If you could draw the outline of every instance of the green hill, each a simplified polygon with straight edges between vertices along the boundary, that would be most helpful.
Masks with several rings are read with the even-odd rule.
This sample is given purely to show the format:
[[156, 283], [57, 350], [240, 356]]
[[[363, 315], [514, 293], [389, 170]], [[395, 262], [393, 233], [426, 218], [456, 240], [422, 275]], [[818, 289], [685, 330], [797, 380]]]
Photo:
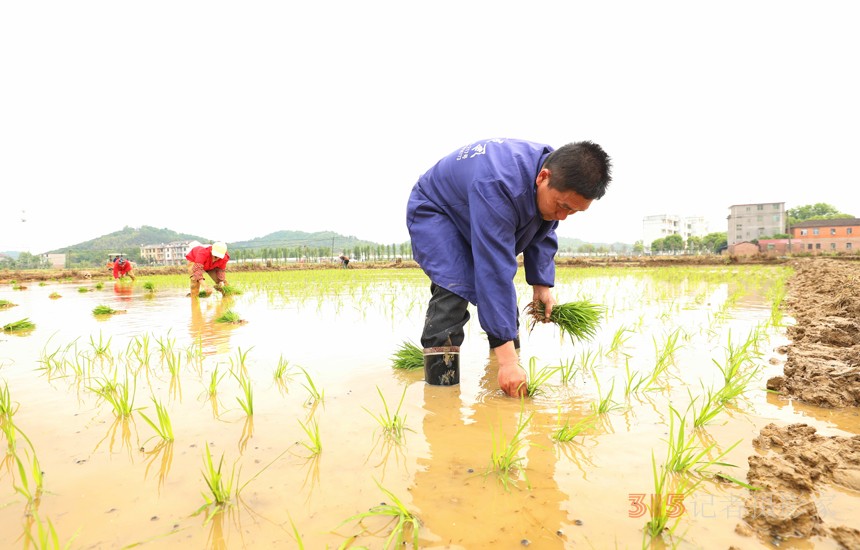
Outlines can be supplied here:
[[155, 227], [145, 226], [134, 228], [126, 226], [121, 230], [84, 242], [50, 251], [50, 253], [67, 254], [67, 267], [90, 266], [104, 264], [111, 253], [123, 253], [133, 261], [140, 261], [140, 249], [141, 245], [147, 245], [186, 240], [197, 240], [201, 242], [209, 242], [209, 240], [198, 236], [180, 233], [164, 228], [160, 229]]
[[345, 236], [329, 231], [309, 233], [300, 231], [291, 231], [283, 230], [250, 240], [228, 243], [228, 249], [259, 249], [263, 248], [278, 249], [289, 249], [302, 247], [315, 248], [325, 248], [332, 249], [338, 253], [343, 250], [369, 246], [374, 247], [379, 243], [359, 239], [354, 236]]

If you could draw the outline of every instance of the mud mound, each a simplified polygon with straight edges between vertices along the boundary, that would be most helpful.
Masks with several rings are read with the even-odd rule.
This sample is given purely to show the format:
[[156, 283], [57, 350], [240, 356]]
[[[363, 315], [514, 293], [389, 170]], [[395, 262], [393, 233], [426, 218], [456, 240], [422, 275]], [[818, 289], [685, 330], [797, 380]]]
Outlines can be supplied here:
[[787, 359], [784, 369], [784, 376], [775, 377], [768, 381], [768, 388], [815, 405], [829, 407], [860, 406], [860, 264], [832, 259], [814, 259], [794, 262], [795, 275], [788, 283], [789, 295], [785, 303], [789, 312], [796, 319], [796, 324], [787, 330], [792, 343], [787, 349]]
[[827, 503], [816, 500], [816, 493], [827, 485], [835, 485], [851, 491], [860, 491], [860, 436], [846, 437], [824, 437], [816, 434], [816, 429], [802, 423], [782, 427], [771, 424], [761, 430], [760, 435], [752, 442], [761, 454], [749, 457], [748, 483], [761, 488], [746, 499], [744, 517], [746, 523], [737, 529], [742, 532], [750, 527], [759, 534], [777, 541], [785, 538], [819, 536], [832, 538], [846, 548], [860, 548], [860, 530], [852, 526], [829, 525], [821, 518]]

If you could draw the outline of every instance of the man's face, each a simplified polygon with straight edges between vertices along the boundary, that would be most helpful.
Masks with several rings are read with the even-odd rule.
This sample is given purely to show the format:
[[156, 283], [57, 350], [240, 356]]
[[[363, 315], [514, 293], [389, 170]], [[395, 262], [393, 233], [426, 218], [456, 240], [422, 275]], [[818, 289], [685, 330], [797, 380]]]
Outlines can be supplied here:
[[536, 200], [538, 209], [542, 218], [547, 221], [562, 221], [570, 215], [587, 210], [592, 203], [592, 199], [587, 199], [574, 191], [560, 191], [550, 187], [551, 172], [545, 168], [540, 171], [536, 180]]

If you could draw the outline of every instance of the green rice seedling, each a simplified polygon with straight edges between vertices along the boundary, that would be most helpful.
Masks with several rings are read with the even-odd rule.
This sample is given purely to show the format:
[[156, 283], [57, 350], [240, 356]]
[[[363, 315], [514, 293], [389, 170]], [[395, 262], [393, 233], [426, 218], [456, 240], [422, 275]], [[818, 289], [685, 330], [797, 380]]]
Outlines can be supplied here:
[[210, 296], [211, 296], [211, 291], [204, 289], [201, 288], [198, 293], [198, 297], [201, 298], [206, 298]]
[[310, 418], [306, 423], [299, 420], [297, 420], [299, 424], [308, 437], [310, 442], [301, 441], [301, 445], [303, 446], [311, 452], [311, 457], [321, 454], [322, 446], [318, 422], [314, 418]]
[[32, 532], [32, 528], [26, 530], [25, 534], [27, 539], [26, 547], [31, 544], [35, 548], [42, 550], [48, 549], [55, 550], [61, 549], [66, 550], [70, 548], [77, 534], [64, 545], [60, 543], [59, 536], [55, 528], [50, 519], [43, 522], [38, 514], [38, 509], [34, 507], [30, 512], [32, 523], [36, 525], [37, 531], [35, 535]]
[[91, 311], [95, 315], [109, 315], [117, 313], [117, 311], [109, 306], [105, 305], [98, 305]]
[[215, 397], [217, 394], [217, 387], [220, 380], [228, 373], [223, 373], [219, 374], [217, 366], [210, 374], [209, 383], [207, 387], [207, 395], [210, 397]]
[[95, 357], [110, 357], [110, 344], [113, 337], [109, 337], [105, 343], [103, 336], [100, 330], [98, 342], [97, 343], [90, 334], [90, 345], [93, 351]]
[[140, 410], [139, 415], [152, 427], [163, 441], [174, 441], [174, 435], [169, 414], [165, 406], [154, 397], [150, 397], [156, 409], [156, 414], [157, 424], [144, 413]]
[[47, 352], [47, 342], [40, 352], [40, 355], [38, 361], [41, 365], [38, 369], [44, 371], [49, 376], [59, 371], [64, 371], [65, 363], [58, 358], [61, 348], [59, 347], [52, 352]]
[[409, 370], [423, 369], [424, 365], [424, 358], [423, 349], [408, 341], [403, 341], [392, 357], [392, 367], [396, 369]]
[[566, 385], [572, 382], [579, 370], [574, 359], [570, 359], [566, 361], [562, 361], [560, 365], [556, 369], [560, 376], [561, 383]]
[[4, 385], [0, 390], [0, 423], [6, 420], [10, 420], [15, 412], [16, 408], [13, 408], [10, 391], [9, 392], [8, 383], [4, 381]]
[[[715, 442], [703, 448], [696, 443], [693, 438], [688, 438], [686, 431], [686, 416], [682, 416], [675, 408], [670, 405], [670, 415], [668, 447], [665, 467], [669, 472], [684, 473], [691, 470], [704, 471], [712, 465], [735, 466], [725, 463], [716, 462], [735, 447], [740, 441], [719, 455], [716, 459], [704, 461], [703, 460], [716, 446]], [[676, 417], [678, 421], [677, 430], [675, 421]]]
[[238, 372], [247, 373], [247, 357], [249, 353], [253, 347], [243, 352], [241, 348], [242, 347], [238, 347], [235, 359], [230, 357], [230, 362], [231, 366], [230, 370], [234, 375]]
[[583, 371], [592, 371], [596, 366], [597, 360], [600, 354], [591, 349], [587, 349], [580, 352], [579, 357], [580, 366]]
[[34, 329], [36, 325], [29, 320], [29, 318], [25, 318], [6, 324], [2, 327], [4, 332], [20, 332], [29, 330]]
[[18, 305], [6, 300], [0, 299], [0, 309], [5, 309], [13, 307]]
[[34, 453], [30, 466], [30, 471], [32, 479], [32, 487], [30, 479], [27, 474], [27, 469], [18, 454], [14, 454], [14, 460], [18, 469], [18, 483], [14, 484], [14, 490], [26, 498], [28, 511], [37, 508], [43, 491], [43, 474], [38, 459]]
[[226, 310], [224, 313], [215, 319], [215, 322], [222, 323], [237, 324], [243, 321], [239, 314], [231, 310]]
[[7, 445], [7, 455], [14, 456], [17, 445], [17, 433], [18, 429], [11, 416], [0, 419], [0, 431], [3, 435]]
[[175, 339], [170, 338], [170, 329], [164, 337], [156, 337], [156, 343], [163, 358], [164, 357], [173, 353], [173, 349], [175, 344]]
[[374, 507], [367, 511], [350, 517], [343, 521], [338, 527], [350, 522], [363, 520], [369, 518], [379, 517], [384, 518], [389, 517], [394, 524], [391, 532], [384, 542], [383, 549], [402, 547], [407, 544], [409, 532], [411, 532], [412, 545], [415, 550], [419, 549], [419, 531], [421, 523], [417, 515], [408, 509], [402, 501], [391, 492], [380, 485], [378, 481], [374, 480], [377, 485], [392, 504], [384, 503]]
[[85, 293], [90, 291], [93, 290], [86, 287], [79, 287], [78, 290], [79, 293]]
[[172, 379], [177, 378], [181, 370], [181, 366], [182, 356], [180, 352], [171, 353], [165, 356], [165, 361]]
[[614, 391], [615, 379], [613, 378], [610, 389], [607, 395], [605, 397], [602, 393], [599, 378], [593, 370], [593, 377], [597, 385], [598, 393], [598, 401], [591, 404], [592, 411], [596, 415], [600, 415], [605, 414], [613, 410], [620, 409], [621, 405], [611, 400]]
[[498, 476], [505, 489], [509, 491], [509, 484], [515, 481], [514, 477], [522, 473], [527, 485], [530, 486], [523, 467], [524, 458], [522, 454], [528, 444], [524, 433], [529, 425], [534, 412], [524, 418], [524, 405], [521, 410], [517, 428], [514, 434], [509, 440], [505, 438], [500, 426], [499, 434], [493, 433], [493, 448], [490, 459], [490, 463], [484, 476], [494, 473]]
[[315, 384], [308, 372], [303, 367], [298, 367], [303, 373], [308, 384], [302, 384], [304, 388], [309, 392], [310, 396], [307, 404], [324, 403], [324, 390], [320, 391]]
[[634, 331], [624, 326], [620, 326], [614, 334], [607, 353], [607, 355], [617, 353], [631, 337], [626, 333], [633, 333]]
[[741, 397], [748, 391], [753, 378], [758, 374], [759, 368], [757, 367], [743, 375], [737, 376], [725, 384], [714, 396], [722, 403], [732, 402]]
[[651, 391], [663, 387], [662, 380], [669, 368], [673, 364], [674, 354], [677, 349], [677, 340], [680, 329], [677, 329], [667, 337], [666, 341], [662, 344], [658, 344], [656, 337], [652, 337], [655, 351], [655, 365], [643, 389]]
[[237, 375], [234, 372], [234, 376], [237, 380], [242, 391], [242, 397], [236, 397], [237, 401], [245, 412], [248, 417], [253, 416], [254, 412], [253, 401], [253, 392], [250, 380], [244, 373]]
[[296, 540], [298, 550], [304, 550], [305, 548], [303, 540], [290, 514], [288, 512], [288, 518], [290, 522], [293, 533]]
[[537, 362], [535, 357], [530, 357], [529, 364], [527, 386], [527, 394], [530, 396], [535, 396], [544, 393], [542, 387], [551, 376], [556, 372], [556, 368], [542, 367], [539, 371], [536, 366]]
[[240, 295], [244, 292], [240, 289], [232, 285], [228, 285], [224, 284], [221, 289], [222, 295], [227, 296], [236, 295]]
[[112, 381], [105, 379], [105, 384], [100, 388], [89, 387], [89, 389], [106, 401], [111, 404], [114, 414], [120, 418], [126, 418], [131, 416], [134, 409], [134, 402], [136, 391], [136, 378], [133, 377], [131, 383], [127, 378], [121, 382]]
[[149, 366], [151, 357], [150, 344], [150, 337], [149, 333], [144, 333], [143, 335], [135, 337], [129, 344], [129, 348], [132, 354], [141, 366]]
[[95, 286], [95, 289], [100, 290], [104, 288], [104, 284], [102, 282], [98, 282]]
[[386, 437], [397, 442], [401, 442], [403, 438], [406, 429], [405, 425], [406, 415], [400, 416], [400, 412], [406, 393], [406, 387], [404, 387], [401, 398], [396, 409], [392, 416], [384, 396], [377, 385], [377, 391], [383, 403], [384, 412], [377, 415], [363, 407], [380, 425]]
[[[684, 511], [683, 500], [693, 492], [700, 481], [690, 486], [686, 478], [680, 478], [677, 484], [670, 483], [669, 470], [663, 466], [658, 469], [654, 455], [652, 450], [652, 473], [654, 488], [648, 505], [638, 504], [646, 507], [650, 518], [645, 527], [643, 543], [643, 548], [647, 546], [648, 540], [656, 539], [665, 535], [672, 536], [680, 523], [680, 518]], [[672, 527], [667, 526], [674, 520]]]
[[648, 380], [645, 376], [638, 372], [633, 372], [630, 370], [629, 357], [625, 358], [625, 369], [626, 381], [624, 391], [625, 398], [628, 398], [632, 395], [637, 394], [640, 390], [645, 388]]
[[226, 472], [222, 472], [224, 464], [224, 455], [223, 452], [218, 463], [217, 468], [214, 464], [208, 444], [205, 444], [203, 476], [210, 493], [202, 493], [206, 503], [197, 510], [194, 515], [213, 507], [217, 510], [222, 510], [230, 504], [236, 472], [236, 465], [234, 464], [229, 476], [226, 476]]
[[55, 291], [56, 292], [52, 292], [49, 296], [50, 299], [58, 299], [62, 297], [59, 293]]
[[149, 281], [145, 281], [142, 286], [143, 286], [143, 289], [149, 293], [154, 293], [156, 289], [155, 285], [153, 282]]
[[[554, 305], [548, 322], [556, 324], [563, 335], [567, 335], [574, 344], [578, 341], [588, 340], [596, 335], [601, 317], [605, 312], [605, 307], [585, 300]], [[539, 322], [546, 322], [546, 311], [544, 303], [537, 300], [526, 306], [526, 314], [532, 318], [531, 329]]]
[[289, 361], [284, 359], [283, 356], [280, 356], [276, 367], [273, 374], [273, 378], [277, 381], [284, 381], [292, 376], [292, 370], [289, 364]]
[[[719, 399], [717, 394], [711, 389], [705, 389], [702, 384], [703, 394], [694, 398], [689, 389], [688, 390], [691, 400], [688, 409], [692, 412], [693, 424], [695, 428], [701, 427], [713, 421], [725, 407], [724, 402]], [[696, 403], [701, 396], [701, 406], [697, 408]]]
[[563, 443], [569, 442], [587, 430], [593, 429], [597, 424], [597, 417], [593, 414], [588, 416], [571, 425], [569, 419], [565, 421], [565, 425], [561, 425], [561, 409], [559, 406], [558, 423], [558, 427], [552, 436], [553, 440]]

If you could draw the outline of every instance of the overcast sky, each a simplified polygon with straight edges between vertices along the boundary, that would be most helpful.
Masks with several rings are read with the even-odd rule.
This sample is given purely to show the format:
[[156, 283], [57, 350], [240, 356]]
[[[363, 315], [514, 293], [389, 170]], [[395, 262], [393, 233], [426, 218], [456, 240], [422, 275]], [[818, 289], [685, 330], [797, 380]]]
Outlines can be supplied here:
[[860, 87], [857, 70], [860, 35], [855, 2], [730, 1], [726, 2], [433, 1], [195, 2], [68, 2], [0, 2], [0, 249], [38, 253], [88, 240], [131, 226], [148, 225], [230, 242], [260, 237], [279, 230], [330, 231], [385, 243], [406, 241], [405, 201], [417, 177], [444, 155], [466, 143], [490, 137], [524, 138], [557, 146], [587, 138], [601, 144], [614, 160], [614, 181], [604, 198], [561, 224], [558, 235], [596, 242], [641, 240], [643, 216], [663, 213], [707, 217], [711, 231], [724, 231], [730, 204], [785, 202], [787, 208], [824, 201], [860, 218]]

